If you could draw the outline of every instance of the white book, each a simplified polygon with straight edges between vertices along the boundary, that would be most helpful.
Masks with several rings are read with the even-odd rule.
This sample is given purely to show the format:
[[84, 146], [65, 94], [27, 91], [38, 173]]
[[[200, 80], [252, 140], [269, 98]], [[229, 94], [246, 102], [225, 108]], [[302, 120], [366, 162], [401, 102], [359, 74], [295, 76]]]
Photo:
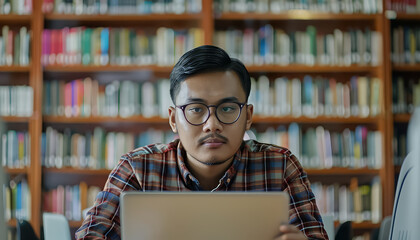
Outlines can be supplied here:
[[372, 56], [371, 64], [374, 66], [378, 66], [378, 65], [382, 64], [383, 53], [382, 50], [382, 37], [381, 33], [374, 31], [376, 32], [371, 32], [372, 36], [371, 39], [371, 43], [370, 45], [372, 48], [371, 52]]
[[258, 80], [258, 89], [260, 96], [259, 100], [257, 103], [257, 107], [262, 110], [262, 115], [267, 116], [273, 115], [271, 110], [272, 105], [270, 101], [270, 82], [267, 76], [260, 76]]
[[142, 94], [141, 93], [142, 103], [142, 115], [145, 117], [151, 117], [155, 116], [158, 112], [155, 112], [156, 108], [157, 108], [155, 99], [156, 97], [154, 84], [150, 82], [146, 82], [142, 84], [141, 90]]
[[339, 202], [339, 222], [343, 223], [344, 222], [349, 220], [350, 219], [349, 212], [349, 192], [347, 186], [343, 185], [339, 187], [339, 197], [340, 195]]
[[159, 113], [160, 117], [164, 118], [168, 118], [169, 117], [168, 112], [168, 108], [170, 107], [172, 103], [169, 92], [170, 92], [170, 83], [169, 79], [162, 79], [158, 81], [159, 95], [158, 93], [159, 101]]
[[357, 97], [358, 95], [359, 116], [362, 117], [367, 117], [369, 116], [369, 112], [368, 95], [370, 91], [369, 90], [369, 79], [368, 81], [367, 77], [359, 77], [357, 82], [358, 86], [357, 85], [358, 92]]
[[375, 177], [372, 183], [371, 188], [371, 196], [372, 216], [372, 223], [379, 223], [382, 219], [382, 189], [381, 182], [379, 177]]
[[324, 138], [325, 148], [325, 153], [324, 151], [325, 157], [324, 156], [325, 161], [325, 168], [332, 168], [334, 163], [333, 164], [332, 151], [331, 138], [329, 130], [325, 130]]
[[20, 50], [19, 55], [20, 53], [19, 60], [19, 64], [23, 66], [25, 66], [29, 64], [28, 53], [28, 47], [26, 43], [27, 41], [27, 28], [24, 26], [20, 28], [20, 33], [19, 31], [20, 37], [20, 41], [19, 46]]
[[115, 133], [113, 132], [108, 132], [106, 136], [106, 154], [107, 158], [105, 161], [105, 168], [108, 169], [113, 169], [115, 166], [115, 164], [114, 164], [116, 160], [114, 159], [115, 155]]
[[7, 150], [8, 152], [7, 143], [7, 135], [6, 133], [2, 133], [1, 138], [1, 150], [2, 166], [4, 167], [8, 166], [7, 161]]
[[288, 134], [288, 138], [289, 148], [292, 153], [293, 154], [298, 158], [296, 159], [300, 159], [301, 153], [301, 133], [299, 125], [296, 123], [292, 123], [289, 125]]
[[24, 89], [26, 89], [25, 93], [26, 99], [25, 107], [26, 107], [24, 115], [29, 117], [32, 116], [33, 112], [33, 98], [34, 94], [33, 92], [33, 88], [29, 86], [28, 86]]
[[119, 116], [123, 118], [126, 118], [133, 115], [135, 113], [130, 111], [132, 111], [132, 104], [130, 101], [132, 94], [130, 90], [133, 89], [132, 85], [133, 85], [131, 81], [126, 80], [121, 82], [119, 98]]
[[322, 126], [318, 126], [316, 129], [316, 144], [317, 154], [320, 161], [320, 165], [316, 167], [320, 168], [324, 168], [326, 167], [325, 160], [325, 131], [323, 127]]
[[291, 99], [291, 111], [293, 116], [296, 117], [300, 117], [302, 113], [301, 98], [301, 82], [299, 79], [295, 78], [292, 80]]

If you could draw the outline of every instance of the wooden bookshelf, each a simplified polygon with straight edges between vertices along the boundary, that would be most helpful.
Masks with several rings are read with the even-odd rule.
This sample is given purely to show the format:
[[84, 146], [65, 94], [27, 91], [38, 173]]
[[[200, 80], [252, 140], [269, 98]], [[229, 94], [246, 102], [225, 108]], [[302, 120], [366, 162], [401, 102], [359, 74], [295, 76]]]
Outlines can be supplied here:
[[9, 116], [0, 116], [0, 119], [5, 122], [8, 123], [27, 123], [33, 118], [31, 117], [25, 117]]
[[[407, 122], [407, 115], [393, 115], [390, 111], [392, 104], [392, 71], [417, 73], [420, 69], [420, 64], [413, 65], [393, 66], [390, 61], [390, 30], [389, 21], [384, 13], [371, 15], [361, 14], [332, 14], [298, 10], [280, 14], [232, 13], [217, 15], [213, 12], [213, 0], [202, 0], [203, 11], [199, 14], [105, 15], [43, 14], [41, 9], [42, 1], [33, 1], [33, 15], [0, 15], [0, 24], [21, 25], [28, 25], [32, 31], [31, 42], [31, 64], [27, 66], [0, 66], [0, 73], [4, 75], [18, 74], [28, 76], [28, 84], [34, 88], [34, 113], [32, 117], [25, 118], [15, 117], [1, 117], [7, 123], [23, 123], [28, 125], [28, 131], [31, 135], [31, 166], [26, 169], [5, 169], [8, 174], [27, 174], [31, 193], [31, 224], [39, 236], [42, 216], [41, 208], [42, 184], [45, 177], [57, 180], [54, 184], [59, 184], [61, 180], [75, 176], [98, 178], [105, 177], [109, 174], [109, 170], [99, 170], [64, 168], [60, 169], [52, 168], [41, 168], [41, 138], [43, 127], [56, 124], [63, 124], [70, 127], [76, 127], [83, 124], [91, 126], [112, 123], [129, 123], [149, 125], [158, 124], [163, 125], [168, 123], [167, 119], [155, 117], [147, 118], [140, 116], [126, 118], [114, 117], [91, 117], [87, 118], [77, 117], [68, 118], [64, 117], [42, 116], [43, 81], [55, 80], [53, 75], [79, 74], [84, 75], [91, 74], [95, 75], [106, 74], [114, 72], [118, 74], [141, 72], [147, 72], [169, 76], [173, 66], [160, 66], [156, 65], [140, 66], [135, 65], [123, 66], [86, 66], [82, 65], [60, 66], [41, 66], [42, 31], [48, 27], [66, 24], [80, 26], [85, 23], [89, 26], [116, 26], [114, 24], [134, 26], [165, 26], [174, 22], [178, 26], [188, 28], [192, 26], [201, 28], [204, 33], [205, 44], [213, 44], [213, 33], [220, 27], [232, 23], [245, 25], [256, 21], [256, 25], [267, 22], [271, 23], [312, 24], [319, 28], [328, 27], [329, 23], [340, 26], [344, 29], [350, 26], [365, 29], [366, 23], [373, 29], [383, 34], [383, 63], [378, 66], [324, 66], [316, 65], [312, 66], [292, 64], [285, 66], [276, 65], [246, 66], [251, 74], [267, 74], [288, 76], [294, 74], [333, 75], [337, 74], [356, 75], [365, 75], [382, 79], [384, 87], [382, 96], [383, 108], [388, 111], [376, 117], [369, 117], [365, 118], [355, 117], [344, 118], [320, 116], [315, 118], [301, 117], [266, 117], [254, 116], [254, 123], [260, 125], [287, 124], [292, 122], [330, 126], [351, 127], [355, 125], [368, 125], [369, 129], [379, 130], [383, 137], [383, 164], [381, 169], [353, 169], [343, 168], [321, 169], [307, 169], [308, 174], [312, 176], [324, 176], [331, 179], [344, 177], [365, 177], [380, 176], [382, 185], [383, 197], [383, 216], [391, 215], [392, 211], [394, 194], [394, 168], [392, 162], [392, 146], [393, 122]], [[379, 227], [379, 224], [364, 222], [352, 224], [354, 229], [369, 230]], [[411, 15], [398, 13], [396, 19], [415, 21], [420, 19], [418, 14]], [[69, 221], [70, 226], [74, 228], [80, 227], [82, 221]], [[10, 220], [8, 226], [16, 226], [16, 220]]]
[[116, 72], [139, 71], [148, 71], [156, 73], [166, 73], [169, 75], [172, 69], [172, 66], [168, 66], [146, 65], [142, 66], [140, 65], [118, 66], [113, 65], [99, 66], [95, 66], [73, 65], [66, 65], [64, 66], [57, 65], [53, 66], [45, 66], [44, 69], [45, 72], [69, 72], [84, 73], [107, 72]]
[[392, 67], [393, 72], [394, 71], [405, 72], [416, 72], [420, 71], [420, 64], [404, 65], [395, 65], [395, 63]]
[[395, 20], [410, 20], [419, 21], [420, 19], [420, 14], [418, 13], [412, 13], [414, 14], [406, 13], [396, 13], [396, 17]]
[[15, 24], [22, 25], [29, 24], [32, 19], [32, 15], [27, 15], [9, 14], [0, 14], [0, 22], [6, 24]]
[[27, 167], [23, 168], [9, 168], [5, 167], [4, 170], [6, 174], [13, 175], [26, 174], [28, 173], [28, 169]]
[[247, 66], [248, 71], [251, 73], [259, 73], [263, 72], [276, 73], [302, 73], [300, 72], [309, 73], [338, 73], [336, 72], [345, 73], [361, 73], [372, 72], [377, 71], [378, 67], [372, 66], [360, 66], [356, 65], [348, 66], [329, 66], [317, 65], [311, 66], [303, 65], [291, 64], [286, 66], [276, 65], [271, 65], [251, 66]]
[[410, 119], [411, 115], [412, 114], [394, 114], [394, 122], [401, 123], [408, 123]]
[[121, 22], [154, 21], [160, 22], [171, 21], [196, 21], [201, 19], [203, 17], [199, 14], [190, 14], [186, 13], [184, 14], [148, 14], [142, 15], [138, 14], [116, 15], [107, 14], [99, 15], [90, 15], [82, 14], [84, 15], [68, 14], [45, 14], [43, 19], [50, 21], [79, 21], [88, 22], [86, 21], [95, 22], [107, 22], [116, 21]]
[[103, 123], [119, 123], [130, 122], [135, 123], [148, 124], [163, 123], [168, 124], [168, 119], [166, 119], [158, 117], [154, 117], [148, 118], [141, 116], [135, 116], [126, 118], [118, 117], [73, 117], [69, 118], [65, 117], [58, 117], [46, 116], [42, 118], [45, 123], [59, 123], [76, 124], [80, 124]]
[[7, 226], [14, 228], [17, 226], [17, 220], [15, 219], [11, 219], [7, 221]]
[[67, 174], [89, 175], [109, 175], [111, 171], [112, 170], [104, 169], [89, 169], [71, 168], [67, 167], [61, 168], [45, 168], [44, 166], [43, 171], [44, 173]]
[[306, 10], [288, 10], [290, 11], [279, 13], [223, 13], [219, 15], [221, 16], [216, 16], [215, 21], [226, 20], [233, 20], [240, 21], [252, 19], [253, 21], [264, 20], [282, 20], [284, 21], [297, 20], [347, 20], [351, 21], [358, 20], [375, 20], [381, 18], [381, 14], [347, 14], [343, 13], [337, 14], [317, 12]]
[[[29, 72], [31, 68], [28, 66], [0, 66], [0, 72], [12, 73], [15, 72], [25, 72], [29, 73]], [[1, 23], [1, 19], [0, 21]]]
[[291, 116], [283, 117], [266, 117], [254, 115], [253, 119], [253, 123], [272, 123], [285, 124], [293, 122], [299, 123], [312, 124], [320, 124], [324, 123], [333, 124], [377, 124], [380, 117], [368, 117], [364, 118], [360, 117], [334, 117], [320, 116], [312, 118], [308, 117], [289, 117]]
[[327, 176], [340, 175], [378, 175], [379, 173], [379, 169], [359, 168], [353, 168], [355, 169], [348, 168], [344, 168], [332, 167], [334, 168], [326, 169], [310, 169], [312, 168], [305, 169], [308, 175], [329, 175]]

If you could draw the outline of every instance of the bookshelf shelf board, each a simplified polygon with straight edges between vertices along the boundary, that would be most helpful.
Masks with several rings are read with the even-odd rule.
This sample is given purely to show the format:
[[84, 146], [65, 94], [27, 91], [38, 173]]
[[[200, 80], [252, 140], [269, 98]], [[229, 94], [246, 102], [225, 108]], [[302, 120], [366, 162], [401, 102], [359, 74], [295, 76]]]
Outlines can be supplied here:
[[26, 117], [10, 116], [0, 116], [0, 119], [5, 122], [9, 122], [22, 123], [28, 122], [30, 121], [31, 117]]
[[397, 15], [395, 19], [396, 20], [420, 20], [420, 14], [418, 13], [414, 14], [406, 13], [397, 13]]
[[71, 228], [78, 228], [82, 226], [83, 221], [68, 221], [70, 229]]
[[310, 175], [378, 175], [379, 173], [379, 169], [375, 169], [363, 168], [357, 169], [341, 168], [333, 167], [335, 168], [327, 169], [306, 169], [307, 174]]
[[[28, 72], [30, 71], [30, 67], [28, 66], [0, 66], [0, 72]], [[1, 19], [0, 21], [1, 23]]]
[[17, 222], [16, 219], [11, 219], [7, 221], [7, 226], [12, 227], [16, 227], [17, 226]]
[[347, 117], [349, 118], [341, 117], [332, 117], [320, 116], [315, 118], [305, 117], [289, 117], [291, 116], [283, 117], [266, 117], [254, 116], [253, 118], [253, 122], [256, 123], [289, 123], [293, 122], [300, 123], [341, 123], [345, 124], [346, 123], [369, 124], [374, 124], [378, 122], [379, 118], [377, 117], [369, 117], [365, 118], [357, 117]]
[[29, 24], [32, 18], [32, 16], [31, 15], [27, 15], [9, 14], [0, 14], [0, 22], [3, 24], [7, 23], [18, 24], [22, 24], [27, 23]]
[[[357, 223], [353, 222], [352, 223], [352, 228], [355, 229], [373, 229], [378, 228], [380, 227], [380, 223], [364, 222]], [[341, 224], [340, 223], [339, 221], [335, 221], [334, 224], [335, 227], [337, 227]]]
[[170, 73], [172, 69], [172, 66], [163, 66], [151, 65], [143, 66], [137, 65], [119, 66], [115, 65], [97, 66], [70, 65], [63, 66], [58, 65], [54, 66], [45, 66], [44, 69], [45, 72], [113, 72], [136, 71], [147, 71], [165, 73]]
[[420, 72], [420, 64], [415, 64], [411, 65], [405, 64], [407, 65], [395, 65], [394, 63], [393, 68], [394, 71], [413, 72]]
[[326, 13], [316, 12], [305, 10], [292, 10], [282, 13], [225, 13], [218, 16], [215, 19], [219, 21], [222, 20], [237, 20], [241, 21], [251, 19], [254, 21], [257, 20], [283, 20], [287, 21], [294, 20], [374, 20], [381, 16], [378, 14], [348, 14], [340, 13], [342, 14]]
[[43, 121], [47, 123], [63, 123], [74, 124], [78, 123], [79, 124], [102, 123], [121, 123], [125, 122], [142, 123], [147, 124], [160, 123], [164, 123], [168, 124], [168, 119], [157, 117], [152, 117], [148, 118], [140, 116], [135, 116], [126, 118], [116, 117], [104, 117], [100, 116], [96, 117], [73, 117], [69, 118], [65, 117], [45, 116], [44, 118], [43, 116]]
[[147, 21], [179, 21], [200, 20], [202, 17], [198, 14], [146, 14], [142, 15], [140, 14], [114, 15], [110, 14], [96, 15], [89, 15], [85, 14], [81, 15], [71, 14], [46, 14], [44, 18], [50, 21], [81, 21], [104, 22], [115, 21], [124, 22]]
[[318, 65], [312, 66], [292, 64], [283, 66], [279, 65], [271, 65], [251, 66], [247, 66], [248, 72], [256, 72], [291, 73], [299, 72], [325, 73], [325, 72], [335, 73], [339, 72], [344, 73], [363, 72], [362, 73], [375, 71], [378, 68], [374, 66], [360, 66], [356, 65], [348, 66], [322, 66]]
[[410, 119], [411, 115], [412, 114], [394, 114], [394, 121], [400, 123], [408, 123]]
[[45, 173], [50, 173], [69, 174], [88, 175], [109, 175], [111, 171], [112, 170], [104, 169], [88, 169], [72, 168], [68, 167], [62, 168], [45, 168], [44, 166], [43, 171]]
[[4, 168], [4, 170], [7, 174], [14, 175], [22, 174], [26, 174], [28, 170], [27, 168]]

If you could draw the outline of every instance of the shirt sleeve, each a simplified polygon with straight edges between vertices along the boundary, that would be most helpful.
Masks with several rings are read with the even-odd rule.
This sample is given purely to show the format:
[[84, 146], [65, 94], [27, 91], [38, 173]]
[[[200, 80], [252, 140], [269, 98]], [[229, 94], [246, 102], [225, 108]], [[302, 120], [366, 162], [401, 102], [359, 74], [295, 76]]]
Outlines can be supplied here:
[[309, 181], [305, 172], [297, 159], [293, 154], [285, 158], [285, 163], [283, 187], [285, 191], [289, 192], [290, 198], [289, 224], [294, 225], [304, 233], [308, 239], [328, 239], [328, 236], [325, 230], [316, 202], [315, 197], [310, 187]]
[[124, 155], [119, 162], [117, 166], [113, 169], [108, 178], [103, 190], [97, 196], [93, 207], [89, 210], [85, 219], [81, 227], [77, 231], [75, 235], [76, 239], [121, 239], [119, 211], [120, 194], [124, 191], [141, 191], [141, 186], [136, 176], [133, 168], [127, 155]]

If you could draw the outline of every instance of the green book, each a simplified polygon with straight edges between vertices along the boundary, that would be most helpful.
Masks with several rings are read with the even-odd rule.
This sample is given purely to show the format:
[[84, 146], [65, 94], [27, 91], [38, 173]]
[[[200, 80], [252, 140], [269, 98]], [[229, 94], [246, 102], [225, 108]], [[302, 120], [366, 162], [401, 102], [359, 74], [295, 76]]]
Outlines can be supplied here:
[[82, 33], [82, 64], [85, 65], [89, 65], [92, 63], [91, 52], [91, 41], [92, 29], [90, 28], [86, 28]]

